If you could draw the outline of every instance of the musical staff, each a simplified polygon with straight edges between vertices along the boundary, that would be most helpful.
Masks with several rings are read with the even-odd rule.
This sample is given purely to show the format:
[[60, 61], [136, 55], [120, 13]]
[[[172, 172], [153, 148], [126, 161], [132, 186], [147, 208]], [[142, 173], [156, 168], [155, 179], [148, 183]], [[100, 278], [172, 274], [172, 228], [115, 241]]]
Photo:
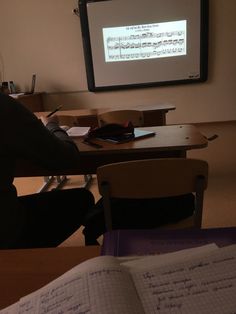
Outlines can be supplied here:
[[105, 29], [103, 30], [104, 40], [104, 45], [106, 62], [122, 61], [143, 59], [175, 56], [184, 55], [186, 54], [186, 21], [177, 21], [175, 22], [170, 22], [157, 24], [141, 25], [133, 27], [122, 27]]

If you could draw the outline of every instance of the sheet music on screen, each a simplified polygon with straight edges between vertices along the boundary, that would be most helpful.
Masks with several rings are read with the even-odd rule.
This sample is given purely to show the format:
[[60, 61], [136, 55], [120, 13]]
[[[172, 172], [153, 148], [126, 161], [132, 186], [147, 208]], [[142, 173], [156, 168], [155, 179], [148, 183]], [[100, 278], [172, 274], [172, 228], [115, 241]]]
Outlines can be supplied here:
[[125, 88], [173, 84], [204, 82], [207, 78], [207, 67], [208, 17], [208, 0], [125, 0], [80, 0], [80, 11], [81, 29], [83, 37], [84, 53], [88, 85], [89, 90], [94, 91]]

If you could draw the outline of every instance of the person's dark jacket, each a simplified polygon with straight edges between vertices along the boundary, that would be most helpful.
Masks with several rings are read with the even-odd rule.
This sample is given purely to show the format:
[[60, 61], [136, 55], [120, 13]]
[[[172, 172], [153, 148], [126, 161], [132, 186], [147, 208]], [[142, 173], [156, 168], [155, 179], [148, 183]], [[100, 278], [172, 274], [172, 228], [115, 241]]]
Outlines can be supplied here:
[[55, 169], [75, 167], [79, 161], [79, 153], [77, 147], [64, 131], [55, 123], [48, 123], [47, 127], [32, 113], [20, 103], [11, 97], [7, 95], [0, 93], [0, 134], [1, 138], [0, 159], [0, 239], [8, 239], [10, 243], [5, 243], [6, 247], [20, 234], [21, 229], [24, 219], [18, 210], [17, 191], [13, 184], [15, 173], [15, 164], [18, 159], [23, 159], [32, 161], [47, 169]]

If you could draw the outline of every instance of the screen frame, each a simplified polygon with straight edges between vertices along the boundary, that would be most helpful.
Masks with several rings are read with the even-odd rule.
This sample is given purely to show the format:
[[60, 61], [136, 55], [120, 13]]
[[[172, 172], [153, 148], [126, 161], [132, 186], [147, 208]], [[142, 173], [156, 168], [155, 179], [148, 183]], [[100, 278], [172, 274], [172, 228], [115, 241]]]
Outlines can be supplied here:
[[150, 87], [171, 85], [188, 84], [205, 82], [208, 77], [208, 42], [209, 20], [209, 0], [200, 0], [200, 49], [199, 53], [200, 59], [200, 74], [198, 78], [184, 79], [177, 80], [139, 83], [112, 85], [100, 86], [96, 86], [95, 79], [93, 60], [88, 17], [87, 4], [89, 3], [109, 1], [111, 0], [79, 0], [79, 4], [80, 20], [82, 37], [83, 45], [84, 57], [86, 72], [88, 90], [92, 92], [101, 91], [108, 91], [126, 89], [141, 88]]

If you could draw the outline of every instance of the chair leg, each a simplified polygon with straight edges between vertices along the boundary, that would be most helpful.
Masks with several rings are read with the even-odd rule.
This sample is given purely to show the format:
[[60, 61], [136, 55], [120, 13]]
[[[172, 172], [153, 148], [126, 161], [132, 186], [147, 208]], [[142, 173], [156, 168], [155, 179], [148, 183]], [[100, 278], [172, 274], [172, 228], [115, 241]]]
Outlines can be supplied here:
[[204, 191], [206, 183], [205, 177], [199, 176], [198, 175], [196, 182], [196, 189], [195, 208], [195, 214], [194, 223], [196, 228], [201, 228], [202, 224], [202, 215], [203, 207], [204, 195]]
[[101, 192], [103, 199], [103, 206], [104, 210], [105, 224], [108, 232], [112, 230], [112, 220], [111, 207], [109, 191], [109, 184], [108, 186], [107, 182], [103, 182], [103, 183], [101, 186]]

